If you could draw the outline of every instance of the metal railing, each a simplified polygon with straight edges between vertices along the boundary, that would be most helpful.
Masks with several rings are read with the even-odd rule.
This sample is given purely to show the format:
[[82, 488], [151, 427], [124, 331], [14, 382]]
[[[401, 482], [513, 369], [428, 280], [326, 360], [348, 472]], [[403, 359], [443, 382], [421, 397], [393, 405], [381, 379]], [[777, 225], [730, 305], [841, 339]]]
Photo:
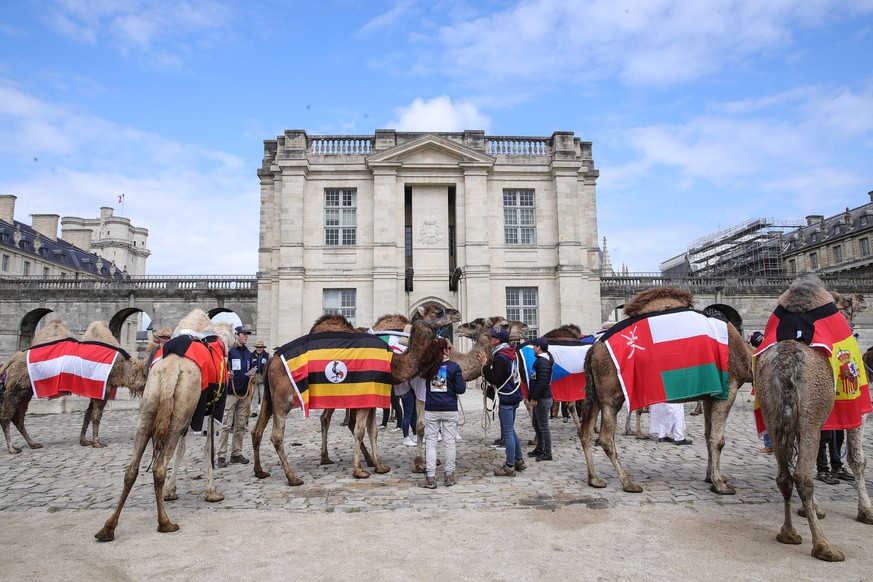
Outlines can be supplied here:
[[45, 291], [108, 290], [124, 293], [140, 291], [213, 290], [231, 290], [254, 291], [258, 288], [256, 276], [247, 275], [166, 275], [164, 276], [144, 276], [110, 280], [91, 278], [62, 278], [26, 277], [0, 279], [0, 291]]

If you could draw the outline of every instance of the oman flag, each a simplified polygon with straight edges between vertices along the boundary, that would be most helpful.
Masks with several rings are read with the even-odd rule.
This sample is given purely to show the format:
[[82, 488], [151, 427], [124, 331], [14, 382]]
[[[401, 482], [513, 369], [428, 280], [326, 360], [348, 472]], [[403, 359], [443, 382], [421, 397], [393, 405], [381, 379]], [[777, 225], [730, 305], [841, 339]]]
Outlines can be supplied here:
[[70, 393], [90, 398], [105, 399], [108, 377], [119, 353], [116, 349], [101, 343], [81, 342], [74, 339], [66, 339], [33, 347], [27, 351], [27, 360], [28, 372], [36, 398], [54, 397], [64, 393]]
[[723, 399], [728, 398], [728, 334], [726, 322], [686, 308], [681, 308], [641, 316], [620, 322], [608, 330], [601, 339], [606, 345], [618, 372], [620, 382], [631, 411], [654, 403], [683, 401], [707, 395]]

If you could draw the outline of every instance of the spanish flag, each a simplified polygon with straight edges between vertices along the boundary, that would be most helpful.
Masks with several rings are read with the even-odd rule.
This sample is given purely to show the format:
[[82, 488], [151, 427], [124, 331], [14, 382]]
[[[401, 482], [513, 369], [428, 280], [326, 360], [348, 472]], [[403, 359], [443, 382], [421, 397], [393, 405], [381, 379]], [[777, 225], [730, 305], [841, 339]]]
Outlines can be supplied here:
[[[827, 353], [834, 373], [835, 389], [835, 405], [821, 430], [833, 430], [852, 429], [860, 426], [863, 415], [873, 411], [866, 374], [859, 346], [845, 317], [831, 303], [804, 314], [790, 313], [779, 305], [768, 321], [762, 343], [755, 355], [755, 366], [759, 355], [774, 345], [777, 341], [792, 340], [802, 341], [811, 347], [821, 349]], [[756, 421], [760, 417], [756, 398]]]
[[307, 417], [310, 409], [364, 408], [386, 408], [390, 406], [390, 395], [392, 383], [391, 364], [393, 352], [387, 343], [378, 337], [367, 333], [328, 332], [306, 335], [283, 346], [277, 350], [282, 359], [295, 390], [295, 405], [299, 404]]

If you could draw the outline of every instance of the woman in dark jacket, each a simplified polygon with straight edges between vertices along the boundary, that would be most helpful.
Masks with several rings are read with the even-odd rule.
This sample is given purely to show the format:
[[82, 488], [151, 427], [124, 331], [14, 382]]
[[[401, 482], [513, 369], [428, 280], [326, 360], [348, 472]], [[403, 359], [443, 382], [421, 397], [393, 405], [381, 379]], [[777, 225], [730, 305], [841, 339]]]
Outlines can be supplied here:
[[548, 342], [545, 338], [537, 338], [533, 343], [533, 349], [536, 356], [533, 367], [529, 389], [529, 401], [532, 407], [532, 421], [536, 436], [537, 447], [528, 453], [528, 456], [535, 457], [537, 461], [552, 461], [552, 442], [549, 421], [553, 400], [551, 388], [552, 364], [552, 358], [548, 351], [549, 347]]

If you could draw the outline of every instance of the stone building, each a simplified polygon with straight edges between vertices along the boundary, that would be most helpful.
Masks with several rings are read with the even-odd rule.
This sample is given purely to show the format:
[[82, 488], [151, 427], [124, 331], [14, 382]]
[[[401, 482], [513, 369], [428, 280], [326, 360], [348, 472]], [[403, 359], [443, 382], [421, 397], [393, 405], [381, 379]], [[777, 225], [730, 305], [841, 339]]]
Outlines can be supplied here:
[[378, 129], [374, 135], [310, 136], [301, 130], [288, 130], [274, 140], [266, 140], [263, 164], [258, 171], [261, 187], [261, 208], [258, 283], [258, 335], [276, 346], [307, 332], [316, 318], [327, 312], [342, 312], [358, 326], [370, 326], [381, 314], [394, 313], [412, 314], [423, 302], [431, 301], [460, 310], [465, 320], [498, 314], [529, 323], [532, 336], [569, 321], [596, 330], [601, 323], [595, 185], [599, 172], [594, 167], [591, 142], [583, 142], [571, 132], [556, 132], [548, 137], [486, 136], [482, 130], [451, 133], [409, 133]]

